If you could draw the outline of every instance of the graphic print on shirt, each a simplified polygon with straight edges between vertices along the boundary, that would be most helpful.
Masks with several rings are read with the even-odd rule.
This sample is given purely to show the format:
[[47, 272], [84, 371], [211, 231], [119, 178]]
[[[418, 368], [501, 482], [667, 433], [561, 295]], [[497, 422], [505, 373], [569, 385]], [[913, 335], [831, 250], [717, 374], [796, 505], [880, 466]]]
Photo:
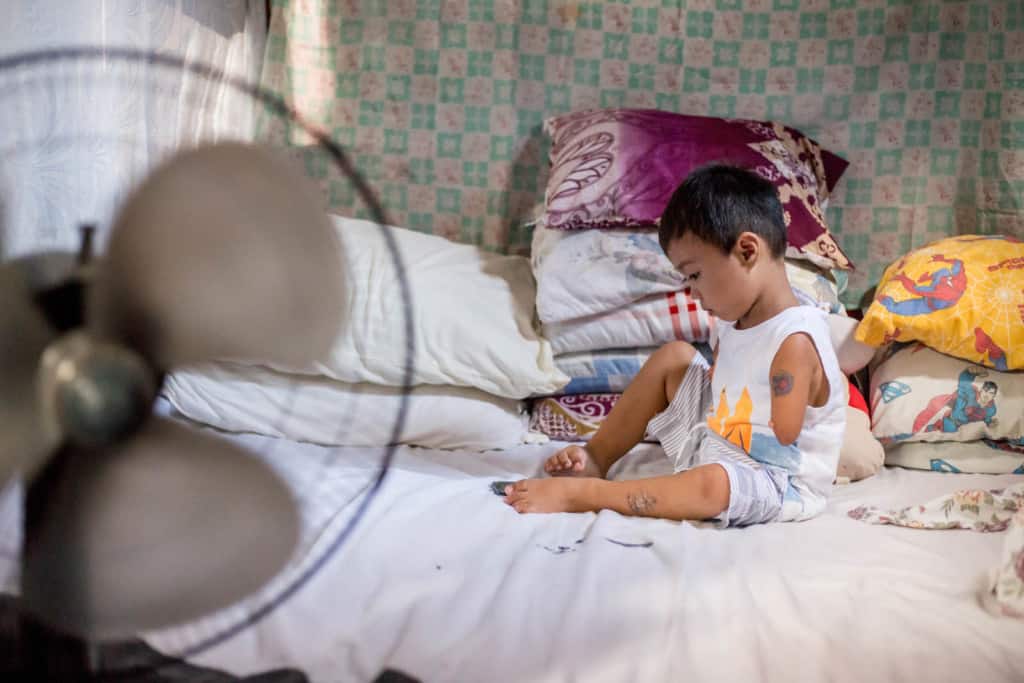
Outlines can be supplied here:
[[750, 454], [751, 458], [763, 464], [770, 465], [792, 471], [800, 466], [801, 455], [796, 442], [783, 446], [773, 433], [765, 433], [755, 432], [752, 436]]
[[717, 408], [714, 414], [707, 417], [707, 424], [712, 431], [739, 447], [757, 462], [793, 471], [799, 466], [801, 456], [797, 444], [782, 445], [772, 432], [754, 431], [751, 420], [754, 408], [748, 389], [745, 385], [740, 397], [731, 411], [726, 389], [722, 388]]
[[753, 405], [748, 391], [745, 386], [735, 406], [735, 410], [731, 412], [725, 386], [721, 391], [717, 409], [713, 415], [708, 415], [707, 424], [713, 431], [749, 453], [751, 444], [751, 416], [753, 412]]

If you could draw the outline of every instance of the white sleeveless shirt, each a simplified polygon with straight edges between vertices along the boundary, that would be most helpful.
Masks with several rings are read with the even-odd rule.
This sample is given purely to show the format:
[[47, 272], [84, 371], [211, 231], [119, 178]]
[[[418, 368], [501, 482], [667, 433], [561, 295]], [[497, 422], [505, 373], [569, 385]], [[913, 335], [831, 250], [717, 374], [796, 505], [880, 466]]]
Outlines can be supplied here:
[[[807, 519], [824, 510], [836, 474], [845, 425], [848, 396], [848, 382], [840, 369], [831, 341], [825, 313], [813, 307], [802, 305], [788, 308], [768, 320], [747, 329], [736, 329], [735, 323], [717, 321], [717, 360], [712, 377], [712, 406], [707, 419], [708, 428], [743, 449], [755, 461], [784, 470], [790, 475], [779, 521]], [[768, 424], [771, 419], [771, 398], [770, 367], [783, 341], [794, 333], [806, 333], [814, 343], [829, 386], [828, 400], [820, 407], [807, 406], [801, 431], [793, 444], [783, 447]]]

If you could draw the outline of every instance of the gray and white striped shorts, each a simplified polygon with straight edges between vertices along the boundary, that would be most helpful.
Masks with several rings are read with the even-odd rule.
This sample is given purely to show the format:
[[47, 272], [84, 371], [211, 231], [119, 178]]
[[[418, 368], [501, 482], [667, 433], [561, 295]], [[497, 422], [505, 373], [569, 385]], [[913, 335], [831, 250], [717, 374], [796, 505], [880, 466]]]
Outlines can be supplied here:
[[789, 483], [789, 474], [783, 469], [757, 462], [741, 449], [708, 428], [705, 420], [713, 405], [708, 362], [699, 353], [694, 356], [673, 399], [664, 411], [654, 416], [648, 426], [648, 433], [658, 439], [677, 472], [708, 464], [718, 464], [726, 471], [730, 485], [729, 507], [716, 519], [720, 526], [740, 526], [775, 521], [781, 512], [783, 497]]

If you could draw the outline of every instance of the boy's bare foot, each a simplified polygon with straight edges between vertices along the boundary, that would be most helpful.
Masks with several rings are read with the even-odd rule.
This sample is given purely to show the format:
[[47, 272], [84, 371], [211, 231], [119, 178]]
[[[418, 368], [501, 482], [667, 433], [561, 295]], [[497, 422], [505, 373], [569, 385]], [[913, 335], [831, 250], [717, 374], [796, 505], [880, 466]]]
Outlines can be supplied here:
[[573, 477], [571, 478], [554, 478], [522, 480], [506, 487], [505, 502], [512, 506], [519, 513], [581, 512], [593, 510], [593, 506], [586, 502], [588, 489], [592, 480]]
[[604, 473], [594, 461], [584, 446], [572, 445], [564, 448], [548, 458], [544, 466], [545, 472], [553, 476], [595, 477], [604, 478]]

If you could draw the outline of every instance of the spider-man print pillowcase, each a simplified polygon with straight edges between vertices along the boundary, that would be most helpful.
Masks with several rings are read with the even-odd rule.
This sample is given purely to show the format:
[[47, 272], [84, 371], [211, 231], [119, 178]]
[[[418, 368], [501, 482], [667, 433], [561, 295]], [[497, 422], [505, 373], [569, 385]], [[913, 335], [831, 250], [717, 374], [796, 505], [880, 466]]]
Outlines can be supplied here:
[[823, 268], [849, 269], [852, 265], [827, 229], [823, 206], [849, 163], [799, 132], [780, 123], [684, 115], [655, 110], [607, 109], [575, 112], [545, 120], [544, 129], [553, 142], [550, 153], [551, 171], [545, 192], [545, 209], [540, 222], [552, 229], [655, 228], [673, 191], [693, 169], [712, 162], [729, 163], [755, 171], [776, 185], [783, 207], [789, 245], [786, 256], [808, 260]]
[[1024, 369], [1024, 240], [1013, 237], [982, 235], [964, 235], [944, 239], [914, 250], [887, 268], [877, 288], [875, 297], [856, 332], [856, 340], [877, 347], [893, 341], [919, 341], [940, 352], [1002, 371]]
[[1024, 373], [998, 371], [939, 353], [919, 343], [893, 345], [884, 352], [872, 371], [870, 396], [872, 432], [887, 448], [904, 442], [976, 441], [982, 439], [1020, 442], [1024, 436]]

